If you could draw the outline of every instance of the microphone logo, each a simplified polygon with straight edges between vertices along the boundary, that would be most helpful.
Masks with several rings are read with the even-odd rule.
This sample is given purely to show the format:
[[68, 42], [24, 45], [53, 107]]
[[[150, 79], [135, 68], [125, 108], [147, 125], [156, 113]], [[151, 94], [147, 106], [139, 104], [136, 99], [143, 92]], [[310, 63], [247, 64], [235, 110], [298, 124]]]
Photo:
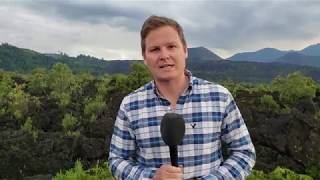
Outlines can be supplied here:
[[190, 124], [193, 129], [195, 128], [196, 124], [197, 123], [194, 123]]

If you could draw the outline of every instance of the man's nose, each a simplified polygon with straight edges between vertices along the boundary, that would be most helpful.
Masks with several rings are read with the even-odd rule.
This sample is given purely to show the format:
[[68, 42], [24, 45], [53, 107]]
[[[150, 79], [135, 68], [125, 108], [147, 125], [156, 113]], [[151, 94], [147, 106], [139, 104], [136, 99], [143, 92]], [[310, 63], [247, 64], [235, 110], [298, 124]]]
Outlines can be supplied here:
[[169, 51], [164, 48], [162, 48], [160, 52], [160, 59], [167, 59], [171, 56], [170, 55]]

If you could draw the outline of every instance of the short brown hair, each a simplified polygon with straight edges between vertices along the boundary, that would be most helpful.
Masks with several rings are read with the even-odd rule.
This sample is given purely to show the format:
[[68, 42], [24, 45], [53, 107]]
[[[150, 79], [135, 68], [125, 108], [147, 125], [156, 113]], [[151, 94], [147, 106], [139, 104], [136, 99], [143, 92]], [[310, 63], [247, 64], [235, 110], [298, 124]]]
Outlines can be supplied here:
[[147, 18], [142, 26], [140, 33], [141, 37], [141, 44], [142, 54], [144, 54], [145, 50], [145, 40], [147, 36], [151, 31], [159, 28], [164, 26], [168, 26], [172, 27], [177, 31], [181, 41], [182, 41], [183, 46], [186, 47], [186, 42], [183, 31], [182, 27], [174, 20], [166, 17], [153, 15]]

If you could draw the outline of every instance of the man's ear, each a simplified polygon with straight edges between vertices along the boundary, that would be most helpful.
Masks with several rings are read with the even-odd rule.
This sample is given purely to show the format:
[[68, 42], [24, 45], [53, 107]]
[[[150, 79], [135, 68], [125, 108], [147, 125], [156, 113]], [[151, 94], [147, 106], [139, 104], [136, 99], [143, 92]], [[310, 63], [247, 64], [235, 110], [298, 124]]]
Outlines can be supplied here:
[[147, 66], [146, 57], [145, 59], [145, 55], [146, 54], [142, 53], [143, 59], [144, 64]]
[[188, 56], [188, 48], [186, 46], [185, 51], [186, 57], [185, 57], [187, 60]]

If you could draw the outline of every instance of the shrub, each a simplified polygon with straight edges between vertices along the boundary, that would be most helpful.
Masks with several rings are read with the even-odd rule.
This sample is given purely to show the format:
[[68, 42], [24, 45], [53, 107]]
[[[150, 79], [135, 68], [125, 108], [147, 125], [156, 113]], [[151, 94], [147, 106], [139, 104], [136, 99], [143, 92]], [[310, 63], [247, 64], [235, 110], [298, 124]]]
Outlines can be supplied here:
[[75, 167], [65, 172], [64, 173], [60, 172], [52, 179], [55, 180], [115, 180], [110, 173], [106, 162], [102, 165], [98, 165], [98, 164], [93, 168], [88, 170], [84, 170], [82, 165], [80, 161], [78, 159], [75, 164]]
[[315, 81], [310, 78], [305, 76], [298, 72], [297, 72], [290, 74], [286, 77], [279, 77], [275, 78], [272, 82], [272, 88], [275, 90], [280, 92], [280, 99], [285, 103], [289, 105], [291, 105], [302, 99], [311, 99], [315, 97], [316, 93], [316, 85]]
[[273, 98], [271, 95], [264, 95], [260, 98], [260, 102], [263, 108], [264, 107], [266, 109], [272, 110], [276, 110], [279, 109], [279, 105], [277, 103]]
[[67, 131], [74, 131], [78, 125], [79, 123], [77, 118], [68, 113], [68, 114], [65, 115], [62, 121], [62, 125], [64, 130]]
[[290, 170], [285, 168], [278, 167], [271, 172], [267, 174], [261, 171], [253, 170], [253, 171], [250, 176], [247, 177], [246, 180], [312, 180], [312, 177], [305, 175], [298, 174]]
[[33, 127], [32, 123], [32, 119], [29, 117], [28, 117], [24, 124], [21, 126], [21, 129], [26, 132], [32, 135], [35, 141], [38, 137], [38, 130]]

